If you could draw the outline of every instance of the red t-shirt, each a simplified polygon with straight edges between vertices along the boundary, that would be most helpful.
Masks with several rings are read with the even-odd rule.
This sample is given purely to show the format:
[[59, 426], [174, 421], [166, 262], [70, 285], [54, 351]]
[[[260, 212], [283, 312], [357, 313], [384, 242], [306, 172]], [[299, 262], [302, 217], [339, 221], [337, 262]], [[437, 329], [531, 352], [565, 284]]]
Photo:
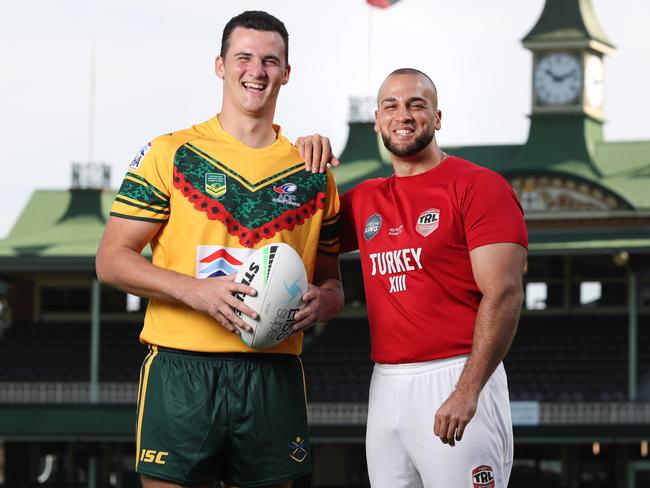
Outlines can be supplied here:
[[499, 174], [457, 157], [449, 156], [430, 171], [414, 176], [369, 180], [348, 191], [341, 199], [341, 251], [346, 252], [359, 248], [364, 279], [371, 339], [372, 360], [381, 363], [411, 363], [455, 356], [470, 353], [477, 310], [482, 297], [473, 276], [469, 253], [472, 249], [488, 244], [510, 242], [527, 247], [527, 232], [521, 207], [511, 187]]

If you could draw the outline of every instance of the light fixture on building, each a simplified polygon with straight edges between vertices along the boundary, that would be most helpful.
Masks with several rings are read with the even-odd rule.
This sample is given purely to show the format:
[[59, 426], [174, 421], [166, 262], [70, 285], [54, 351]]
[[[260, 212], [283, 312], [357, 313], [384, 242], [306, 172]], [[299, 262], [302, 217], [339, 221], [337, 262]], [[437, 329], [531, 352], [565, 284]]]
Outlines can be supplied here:
[[645, 458], [648, 457], [648, 441], [647, 439], [643, 439], [641, 442], [640, 447], [640, 451], [641, 457]]
[[616, 253], [615, 253], [612, 258], [613, 263], [618, 267], [625, 267], [629, 262], [630, 257], [628, 252], [626, 251], [620, 251]]
[[596, 456], [600, 454], [600, 451], [601, 447], [599, 442], [593, 442], [592, 447], [592, 452], [594, 456]]

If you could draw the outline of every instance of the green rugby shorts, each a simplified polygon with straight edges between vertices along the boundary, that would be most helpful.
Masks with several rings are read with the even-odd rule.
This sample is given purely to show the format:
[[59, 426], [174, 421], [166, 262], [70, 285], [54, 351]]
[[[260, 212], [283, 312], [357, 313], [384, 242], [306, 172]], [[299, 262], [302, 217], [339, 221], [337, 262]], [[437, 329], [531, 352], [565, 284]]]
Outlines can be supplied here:
[[141, 368], [137, 410], [136, 441], [136, 471], [140, 474], [187, 486], [197, 486], [219, 481], [242, 487], [265, 486], [307, 475], [311, 470], [304, 377], [301, 361], [296, 355], [253, 353], [198, 353], [151, 346]]

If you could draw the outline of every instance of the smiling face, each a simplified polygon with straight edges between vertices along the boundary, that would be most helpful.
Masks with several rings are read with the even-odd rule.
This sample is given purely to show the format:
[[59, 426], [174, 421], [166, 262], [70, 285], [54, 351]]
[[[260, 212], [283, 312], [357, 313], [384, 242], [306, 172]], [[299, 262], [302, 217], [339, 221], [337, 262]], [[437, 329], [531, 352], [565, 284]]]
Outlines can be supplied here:
[[252, 117], [269, 116], [272, 120], [280, 87], [289, 81], [290, 67], [286, 62], [284, 41], [278, 32], [259, 30], [237, 27], [231, 33], [225, 58], [220, 55], [216, 60], [216, 73], [224, 82], [222, 112], [235, 112]]
[[393, 74], [386, 79], [380, 88], [378, 96], [378, 109], [375, 113], [375, 131], [380, 132], [385, 146], [393, 155], [400, 157], [410, 157], [416, 155], [429, 146], [435, 136], [435, 131], [441, 129], [441, 113], [437, 108], [437, 95], [435, 87], [428, 78], [419, 74]]

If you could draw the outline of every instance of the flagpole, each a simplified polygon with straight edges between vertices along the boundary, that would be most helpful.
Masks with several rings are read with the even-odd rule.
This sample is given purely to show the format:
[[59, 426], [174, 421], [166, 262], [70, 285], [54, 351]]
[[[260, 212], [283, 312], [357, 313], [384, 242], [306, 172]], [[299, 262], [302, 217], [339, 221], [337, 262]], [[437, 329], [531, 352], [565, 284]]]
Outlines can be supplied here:
[[90, 78], [89, 95], [88, 144], [88, 162], [94, 161], [95, 155], [95, 109], [96, 87], [96, 62], [95, 58], [96, 54], [96, 44], [95, 35], [91, 34], [90, 51]]
[[373, 8], [370, 4], [365, 4], [368, 12], [367, 19], [367, 53], [366, 86], [366, 93], [362, 96], [366, 97], [371, 95], [371, 89], [370, 82], [372, 63], [372, 12]]

